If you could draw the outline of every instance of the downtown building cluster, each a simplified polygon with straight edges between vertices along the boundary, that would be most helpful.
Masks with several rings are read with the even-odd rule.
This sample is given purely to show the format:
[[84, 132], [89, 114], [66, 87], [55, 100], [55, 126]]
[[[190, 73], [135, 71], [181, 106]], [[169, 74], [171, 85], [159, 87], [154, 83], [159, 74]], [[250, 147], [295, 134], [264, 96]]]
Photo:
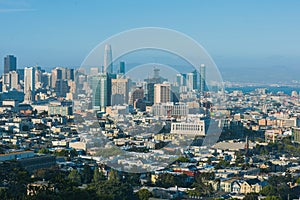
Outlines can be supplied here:
[[[286, 189], [286, 195], [300, 189], [297, 179], [300, 173], [299, 153], [300, 133], [300, 111], [299, 94], [295, 90], [292, 94], [272, 93], [263, 88], [247, 93], [236, 90], [231, 92], [208, 91], [206, 84], [206, 66], [199, 64], [199, 70], [190, 72], [178, 73], [173, 82], [161, 76], [159, 68], [153, 66], [150, 76], [139, 82], [126, 77], [126, 68], [124, 60], [117, 64], [113, 62], [112, 49], [110, 45], [106, 45], [103, 66], [90, 67], [89, 69], [73, 69], [57, 67], [48, 72], [37, 66], [18, 69], [15, 56], [5, 57], [1, 89], [0, 123], [2, 152], [0, 156], [1, 162], [19, 161], [24, 168], [31, 172], [35, 170], [57, 166], [59, 170], [67, 172], [74, 170], [81, 172], [86, 165], [98, 169], [107, 177], [112, 168], [122, 171], [141, 172], [139, 189], [147, 189], [155, 197], [170, 199], [175, 198], [195, 199], [205, 196], [212, 199], [217, 197], [242, 199], [252, 193], [260, 194], [262, 199], [269, 195], [260, 192], [272, 184], [269, 180], [274, 176], [279, 177], [291, 176], [291, 182], [283, 183]], [[130, 157], [119, 152], [137, 153]], [[201, 190], [196, 186], [201, 176]], [[181, 180], [170, 184], [170, 179]], [[220, 135], [213, 135], [220, 130]]]

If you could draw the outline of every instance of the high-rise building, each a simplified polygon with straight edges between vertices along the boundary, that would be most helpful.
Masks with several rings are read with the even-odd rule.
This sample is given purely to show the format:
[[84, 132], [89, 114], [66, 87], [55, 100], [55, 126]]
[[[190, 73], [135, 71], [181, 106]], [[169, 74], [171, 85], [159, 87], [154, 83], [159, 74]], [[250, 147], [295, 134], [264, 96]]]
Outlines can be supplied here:
[[201, 93], [205, 92], [206, 88], [206, 66], [203, 64], [201, 64], [200, 67], [200, 72], [199, 70], [200, 74], [199, 73], [200, 77], [200, 83], [199, 87], [200, 93]]
[[42, 77], [42, 70], [40, 66], [34, 66], [35, 72], [35, 88], [37, 89], [42, 87], [41, 81]]
[[107, 73], [112, 74], [113, 72], [113, 67], [112, 56], [112, 52], [111, 45], [107, 44], [105, 45], [104, 56], [104, 73]]
[[129, 87], [129, 82], [127, 78], [120, 78], [116, 79], [112, 79], [112, 98], [111, 96], [112, 105], [122, 105], [126, 103], [127, 105], [128, 101]]
[[46, 88], [51, 86], [51, 73], [47, 72], [43, 72], [42, 75], [41, 81], [43, 89], [44, 88]]
[[51, 87], [54, 88], [56, 87], [57, 80], [66, 80], [66, 81], [70, 80], [74, 81], [75, 80], [75, 76], [74, 69], [65, 68], [61, 67], [57, 67], [53, 69], [52, 68], [51, 77]]
[[18, 69], [16, 70], [18, 74], [19, 81], [24, 81], [24, 69]]
[[56, 81], [61, 79], [63, 78], [62, 75], [63, 73], [61, 68], [55, 67], [57, 68], [52, 69], [51, 74], [52, 72], [51, 79], [51, 87], [54, 88], [55, 88], [56, 84]]
[[74, 69], [66, 68], [65, 69], [65, 79], [74, 81], [74, 77], [75, 73], [74, 75]]
[[178, 73], [176, 76], [176, 84], [178, 87], [183, 86], [185, 86], [186, 81], [184, 75], [182, 73]]
[[197, 88], [197, 74], [193, 72], [189, 73], [187, 73], [187, 78], [186, 82], [187, 88], [189, 91], [193, 90]]
[[118, 73], [123, 74], [125, 74], [125, 62], [123, 61], [121, 61], [119, 67], [119, 69]]
[[197, 74], [198, 74], [197, 70], [195, 70], [191, 73], [193, 73], [193, 90], [194, 90], [198, 89], [197, 85], [198, 81], [197, 76], [198, 78]]
[[35, 68], [31, 67], [26, 67], [24, 70], [24, 92], [25, 94], [24, 101], [30, 102], [33, 101], [33, 97], [35, 90]]
[[16, 89], [20, 88], [18, 86], [19, 81], [18, 77], [18, 73], [16, 71], [12, 71], [8, 74], [10, 74], [10, 83], [9, 85], [11, 89]]
[[189, 91], [193, 90], [193, 73], [187, 73], [187, 82], [186, 80], [187, 84], [187, 88]]
[[154, 104], [160, 103], [164, 103], [171, 102], [171, 87], [169, 83], [164, 83], [162, 84], [155, 84], [154, 87]]
[[70, 88], [68, 84], [68, 80], [66, 79], [60, 79], [56, 81], [56, 84], [54, 89], [57, 97], [66, 97], [66, 94], [69, 92]]
[[135, 101], [139, 99], [143, 99], [144, 97], [144, 92], [143, 88], [139, 87], [137, 88], [135, 88], [132, 92], [131, 90], [130, 95], [129, 104], [132, 105], [133, 105]]
[[11, 55], [7, 55], [4, 59], [4, 73], [9, 73], [11, 71], [16, 71], [17, 64], [17, 60], [15, 56]]
[[154, 76], [152, 78], [148, 78], [144, 80], [147, 84], [147, 99], [152, 105], [154, 102], [154, 85], [160, 83], [164, 83], [162, 82], [167, 81], [167, 79], [160, 76], [159, 74], [160, 70], [158, 68], [154, 68]]
[[111, 104], [111, 79], [109, 75], [105, 73], [103, 73], [92, 77], [91, 82], [91, 88], [93, 93], [92, 104], [92, 105], [94, 109], [98, 109], [104, 111], [106, 106], [110, 106]]

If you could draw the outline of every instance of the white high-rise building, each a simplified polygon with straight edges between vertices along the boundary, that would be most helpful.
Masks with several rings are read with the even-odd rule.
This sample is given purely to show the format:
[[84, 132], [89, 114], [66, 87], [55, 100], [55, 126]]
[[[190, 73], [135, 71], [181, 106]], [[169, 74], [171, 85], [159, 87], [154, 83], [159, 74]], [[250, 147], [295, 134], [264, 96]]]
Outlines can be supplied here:
[[15, 71], [11, 71], [10, 74], [10, 88], [18, 89], [19, 88], [18, 85], [19, 80], [18, 79], [18, 73]]
[[33, 67], [26, 67], [24, 70], [24, 94], [25, 94], [24, 98], [24, 102], [30, 103], [31, 102], [34, 100], [33, 95], [34, 97], [35, 87], [35, 68]]
[[201, 93], [205, 92], [206, 88], [206, 66], [203, 64], [201, 64], [200, 67], [200, 75], [199, 73], [200, 77], [200, 83], [199, 87], [200, 93]]
[[194, 73], [187, 73], [187, 78], [186, 83], [188, 91], [189, 91], [193, 90], [194, 86]]
[[104, 73], [108, 73], [112, 74], [113, 72], [112, 54], [112, 52], [111, 45], [107, 44], [105, 45], [104, 56]]

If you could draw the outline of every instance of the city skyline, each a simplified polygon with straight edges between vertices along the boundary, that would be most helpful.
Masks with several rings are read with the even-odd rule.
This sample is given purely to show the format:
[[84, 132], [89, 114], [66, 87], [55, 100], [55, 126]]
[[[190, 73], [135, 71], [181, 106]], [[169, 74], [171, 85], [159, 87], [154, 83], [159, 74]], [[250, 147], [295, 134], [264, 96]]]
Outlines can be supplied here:
[[[7, 25], [7, 33], [1, 38], [0, 57], [12, 54], [18, 57], [18, 66], [22, 68], [39, 64], [47, 69], [58, 66], [74, 67], [80, 65], [86, 56], [98, 43], [111, 35], [133, 28], [149, 26], [164, 27], [174, 29], [189, 35], [206, 48], [217, 64], [225, 80], [234, 79], [227, 74], [234, 73], [237, 80], [241, 74], [245, 78], [241, 69], [245, 70], [252, 76], [259, 71], [263, 73], [271, 73], [266, 76], [259, 76], [256, 81], [273, 80], [279, 81], [278, 76], [284, 74], [284, 79], [289, 80], [287, 70], [291, 75], [291, 79], [298, 79], [294, 74], [299, 73], [299, 29], [296, 25], [300, 17], [297, 8], [300, 3], [296, 1], [278, 2], [269, 1], [259, 2], [244, 2], [232, 1], [226, 2], [218, 1], [214, 2], [192, 1], [186, 3], [176, 2], [171, 4], [167, 1], [162, 3], [157, 7], [157, 2], [131, 2], [129, 6], [121, 2], [94, 2], [90, 4], [78, 1], [64, 2], [58, 2], [52, 5], [46, 2], [30, 1], [16, 1], [14, 4], [8, 1], [1, 1], [0, 6], [1, 23]], [[109, 21], [103, 20], [107, 15], [109, 9], [105, 9], [100, 12], [96, 11], [103, 7], [110, 8], [114, 11]], [[109, 26], [109, 24], [116, 24], [122, 18], [122, 26]], [[28, 30], [23, 26], [29, 22], [33, 25]], [[60, 20], [63, 15], [67, 16], [65, 20]], [[165, 12], [171, 8], [171, 12]], [[103, 29], [99, 27], [111, 27]], [[130, 60], [127, 65], [130, 66]], [[22, 34], [18, 34], [21, 30]]]
[[218, 0], [210, 1], [188, 0], [118, 1], [74, 0], [68, 1], [0, 0], [0, 22], [3, 29], [0, 39], [0, 119], [0, 199], [103, 199], [108, 200], [197, 199], [218, 200], [222, 199], [273, 200], [300, 199], [300, 25], [300, 1], [262, 1]]

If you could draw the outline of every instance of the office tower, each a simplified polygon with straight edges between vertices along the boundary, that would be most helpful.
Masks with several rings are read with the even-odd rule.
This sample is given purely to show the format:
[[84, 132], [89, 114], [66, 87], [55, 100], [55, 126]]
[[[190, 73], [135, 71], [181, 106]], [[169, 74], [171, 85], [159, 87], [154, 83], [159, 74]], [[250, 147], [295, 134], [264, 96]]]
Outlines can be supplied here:
[[192, 73], [187, 73], [187, 80], [186, 81], [187, 85], [186, 83], [187, 87], [188, 91], [189, 91], [193, 90], [194, 86], [193, 87], [194, 82], [193, 77], [194, 79], [194, 74]]
[[160, 103], [164, 103], [171, 102], [171, 88], [169, 83], [164, 83], [162, 84], [155, 84], [154, 87], [154, 104]]
[[65, 68], [65, 78], [64, 79], [70, 80], [74, 81], [74, 70], [75, 69]]
[[160, 76], [159, 74], [160, 70], [156, 68], [154, 68], [154, 76], [152, 78], [148, 78], [144, 80], [147, 84], [147, 99], [152, 105], [154, 102], [154, 85], [160, 83], [164, 83], [162, 82], [167, 81], [167, 79]]
[[42, 72], [41, 67], [37, 66], [32, 67], [35, 69], [35, 88], [37, 89], [42, 87], [41, 80], [42, 76]]
[[10, 83], [9, 85], [11, 89], [16, 89], [20, 88], [18, 86], [19, 81], [18, 77], [18, 73], [16, 71], [12, 71], [9, 73], [10, 77]]
[[104, 73], [107, 73], [112, 74], [113, 72], [112, 54], [112, 52], [111, 45], [107, 44], [105, 45], [104, 60]]
[[197, 89], [197, 72], [195, 69], [193, 72], [189, 73], [186, 74], [186, 82], [187, 90], [189, 91]]
[[51, 74], [51, 87], [54, 88], [55, 88], [56, 82], [58, 80], [62, 79], [62, 75], [63, 73], [61, 68], [55, 67], [57, 68], [52, 69]]
[[56, 81], [56, 84], [54, 90], [55, 92], [57, 97], [66, 97], [66, 95], [69, 91], [70, 88], [68, 84], [68, 80], [66, 79], [60, 79]]
[[118, 79], [112, 79], [112, 97], [111, 101], [112, 101], [111, 105], [122, 105], [126, 103], [127, 105], [128, 101], [129, 86], [129, 82], [127, 78], [120, 78]]
[[11, 71], [16, 71], [17, 60], [15, 56], [11, 55], [7, 55], [4, 59], [4, 73], [9, 73]]
[[183, 85], [183, 77], [181, 73], [177, 74], [176, 75], [176, 85], [179, 87]]
[[144, 97], [144, 91], [142, 87], [137, 87], [139, 88], [136, 88], [132, 91], [130, 93], [129, 105], [133, 105], [135, 101], [139, 99], [143, 99]]
[[194, 90], [198, 89], [197, 84], [198, 83], [197, 76], [198, 73], [197, 70], [195, 70], [191, 73], [193, 73], [193, 90]]
[[19, 81], [24, 81], [24, 69], [18, 69], [16, 70], [18, 74]]
[[200, 67], [200, 75], [199, 73], [200, 77], [200, 82], [199, 89], [200, 93], [201, 93], [205, 92], [206, 88], [206, 66], [203, 64], [201, 64]]
[[33, 97], [35, 90], [35, 68], [31, 67], [26, 67], [24, 70], [24, 92], [25, 94], [24, 101], [29, 102], [33, 101]]
[[2, 87], [2, 91], [4, 92], [9, 90], [10, 89], [9, 86], [10, 82], [10, 78], [9, 73], [4, 73], [2, 76], [2, 82], [3, 80], [2, 84], [3, 82]]
[[120, 64], [118, 73], [123, 74], [125, 74], [125, 62], [121, 61]]
[[44, 73], [43, 71], [41, 81], [43, 89], [44, 88], [46, 88], [51, 86], [51, 73], [45, 72]]
[[91, 82], [91, 87], [93, 95], [92, 101], [92, 105], [94, 109], [105, 111], [105, 107], [111, 105], [111, 79], [109, 75], [105, 73], [103, 73], [92, 77]]

